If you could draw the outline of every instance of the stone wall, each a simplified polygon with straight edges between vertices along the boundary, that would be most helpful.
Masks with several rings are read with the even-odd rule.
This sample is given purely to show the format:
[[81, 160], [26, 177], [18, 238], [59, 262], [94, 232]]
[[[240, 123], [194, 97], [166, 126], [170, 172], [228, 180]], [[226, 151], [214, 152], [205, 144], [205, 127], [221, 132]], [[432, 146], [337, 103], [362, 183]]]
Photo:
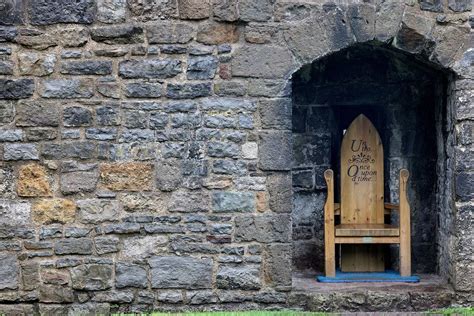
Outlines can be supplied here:
[[465, 298], [472, 290], [472, 200], [473, 196], [472, 135], [474, 80], [470, 1], [341, 1], [333, 2], [297, 0], [78, 0], [6, 0], [0, 3], [0, 311], [7, 313], [58, 313], [195, 309], [280, 308], [290, 306], [292, 241], [292, 112], [291, 77], [299, 68], [331, 53], [363, 42], [376, 41], [453, 75], [447, 100], [453, 119], [446, 121], [446, 129], [453, 131], [447, 142], [450, 152], [437, 171], [452, 182], [452, 191], [447, 191], [439, 215], [439, 270]]

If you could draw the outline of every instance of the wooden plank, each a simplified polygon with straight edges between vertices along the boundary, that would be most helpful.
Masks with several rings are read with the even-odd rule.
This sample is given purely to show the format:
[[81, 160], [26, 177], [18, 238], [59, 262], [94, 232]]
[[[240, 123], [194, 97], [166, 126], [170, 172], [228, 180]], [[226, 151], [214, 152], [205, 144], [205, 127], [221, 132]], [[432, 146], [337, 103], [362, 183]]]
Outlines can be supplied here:
[[334, 230], [335, 226], [334, 217], [334, 175], [333, 170], [329, 169], [324, 172], [324, 176], [327, 186], [327, 198], [324, 209], [324, 223], [325, 255], [325, 275], [328, 277], [335, 277], [335, 255]]
[[343, 224], [335, 226], [335, 236], [368, 236], [373, 236], [371, 237], [380, 236], [399, 236], [399, 229], [398, 227], [386, 224]]
[[384, 203], [384, 208], [387, 209], [393, 210], [397, 210], [399, 209], [399, 205], [398, 204], [388, 203]]
[[399, 188], [400, 192], [399, 200], [400, 199], [400, 242], [400, 272], [401, 276], [411, 276], [411, 243], [410, 212], [410, 208], [407, 197], [407, 184], [409, 176], [409, 171], [403, 168], [400, 172]]
[[400, 242], [400, 238], [398, 237], [335, 237], [335, 243], [338, 244], [399, 244]]
[[[343, 138], [341, 146], [341, 224], [383, 224], [384, 220], [383, 147], [379, 134], [368, 118], [361, 113], [349, 126]], [[354, 267], [355, 271], [380, 271], [384, 262], [380, 263], [380, 250], [371, 252], [371, 247], [365, 247], [351, 246], [342, 248], [341, 257], [341, 269], [345, 272], [344, 267]], [[371, 270], [371, 267], [377, 267], [376, 270]]]
[[[341, 244], [341, 250], [344, 256], [351, 258], [353, 260], [341, 260], [341, 271], [346, 272], [346, 271], [355, 272], [383, 272], [385, 268], [384, 259], [383, 245], [371, 244]], [[345, 238], [343, 237], [335, 237], [338, 238]]]
[[[398, 210], [398, 208], [385, 208], [384, 211], [384, 215], [389, 215], [393, 212], [399, 211]], [[340, 207], [339, 209], [335, 209], [334, 211], [334, 215], [339, 216], [341, 215], [341, 212]], [[335, 208], [338, 204], [340, 203], [335, 203]]]

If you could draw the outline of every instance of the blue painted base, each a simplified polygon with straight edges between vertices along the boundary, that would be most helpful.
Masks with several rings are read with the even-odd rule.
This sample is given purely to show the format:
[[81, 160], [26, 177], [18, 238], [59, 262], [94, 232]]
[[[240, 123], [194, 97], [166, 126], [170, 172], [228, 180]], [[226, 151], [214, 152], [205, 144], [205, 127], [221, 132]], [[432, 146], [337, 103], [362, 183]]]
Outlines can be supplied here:
[[421, 279], [417, 276], [413, 276], [403, 277], [397, 272], [392, 270], [387, 270], [384, 272], [342, 272], [337, 269], [335, 277], [317, 276], [317, 281], [324, 283], [336, 283], [369, 282], [395, 282], [414, 283], [418, 283]]

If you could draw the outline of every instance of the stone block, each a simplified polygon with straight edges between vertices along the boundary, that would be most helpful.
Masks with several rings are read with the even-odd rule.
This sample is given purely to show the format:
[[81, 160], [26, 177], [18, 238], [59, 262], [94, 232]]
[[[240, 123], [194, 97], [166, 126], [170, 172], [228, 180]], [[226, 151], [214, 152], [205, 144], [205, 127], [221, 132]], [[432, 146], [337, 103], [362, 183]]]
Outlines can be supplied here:
[[262, 22], [269, 20], [272, 17], [274, 8], [274, 1], [270, 0], [252, 1], [254, 0], [240, 0], [238, 4], [238, 8], [240, 15], [240, 19], [247, 22], [257, 21]]
[[36, 141], [48, 141], [56, 139], [58, 136], [58, 132], [56, 129], [52, 128], [44, 128], [41, 127], [37, 128], [31, 128], [26, 130], [26, 140], [29, 141], [35, 142]]
[[183, 295], [181, 291], [177, 290], [175, 291], [164, 291], [159, 293], [157, 297], [157, 301], [161, 303], [173, 304], [177, 304], [183, 302]]
[[205, 97], [211, 95], [212, 91], [212, 84], [209, 82], [205, 82], [201, 83], [169, 83], [167, 86], [166, 97], [173, 99], [192, 99], [200, 97]]
[[13, 75], [13, 70], [14, 64], [10, 61], [6, 60], [4, 61], [0, 61], [0, 75]]
[[85, 61], [72, 61], [62, 62], [60, 71], [62, 74], [75, 75], [108, 75], [112, 73], [112, 61], [87, 60]]
[[[93, 244], [90, 239], [82, 238], [72, 238], [56, 241], [54, 245], [54, 250], [55, 254], [60, 255], [68, 255], [75, 254], [84, 255], [88, 255], [92, 254], [93, 250]], [[73, 284], [74, 282], [74, 275], [73, 277]]]
[[30, 220], [30, 204], [23, 202], [18, 202], [7, 200], [0, 200], [0, 216], [1, 214], [0, 224], [5, 225], [24, 225], [29, 224]]
[[0, 101], [0, 124], [3, 124], [12, 122], [15, 116], [15, 109], [12, 101]]
[[204, 258], [203, 259], [190, 257], [164, 256], [159, 257], [154, 257], [148, 260], [148, 262], [151, 268], [151, 284], [152, 288], [173, 288], [198, 289], [211, 288], [212, 278], [212, 269], [213, 263], [212, 259]]
[[387, 1], [377, 5], [376, 15], [375, 22], [375, 38], [381, 41], [387, 41], [394, 37], [397, 33], [401, 23], [402, 17], [404, 10], [404, 4], [397, 2]]
[[211, 8], [210, 7], [210, 0], [178, 0], [179, 16], [181, 19], [185, 19], [196, 20], [208, 18], [210, 15]]
[[270, 195], [269, 204], [271, 210], [276, 213], [291, 213], [293, 206], [293, 200], [292, 181], [291, 174], [287, 172], [283, 173], [273, 173], [268, 176], [267, 181], [268, 191]]
[[347, 14], [351, 27], [353, 33], [355, 37], [358, 42], [365, 42], [374, 39], [375, 23], [375, 19], [376, 17], [375, 12], [376, 8], [375, 5], [362, 3], [350, 5], [348, 9]]
[[39, 154], [37, 146], [34, 144], [30, 144], [25, 143], [21, 144], [4, 144], [4, 151], [3, 156], [5, 160], [39, 160]]
[[86, 139], [97, 140], [102, 141], [111, 140], [115, 140], [117, 137], [117, 129], [115, 128], [90, 128], [86, 129], [85, 134]]
[[33, 79], [0, 79], [0, 99], [23, 99], [28, 98], [32, 96], [35, 88]]
[[72, 288], [78, 290], [90, 290], [88, 291], [105, 290], [111, 288], [113, 283], [113, 266], [105, 264], [84, 264], [71, 269]]
[[236, 77], [276, 78], [277, 79], [286, 78], [298, 66], [289, 49], [282, 46], [264, 45], [244, 45], [236, 50], [231, 63], [232, 75]]
[[93, 0], [80, 0], [75, 2], [71, 2], [68, 0], [60, 0], [53, 2], [46, 0], [39, 0], [29, 3], [29, 12], [31, 25], [46, 25], [60, 23], [73, 23], [90, 24], [94, 22], [95, 16], [95, 5]]
[[42, 284], [39, 288], [39, 298], [40, 302], [45, 303], [72, 303], [74, 300], [74, 295], [72, 289], [62, 286], [52, 285], [48, 285]]
[[114, 191], [120, 191], [124, 190], [129, 191], [136, 191], [151, 190], [152, 186], [153, 172], [153, 165], [145, 163], [131, 163], [102, 164], [100, 167], [100, 178], [102, 186]]
[[189, 213], [200, 212], [205, 212], [209, 211], [210, 207], [209, 205], [210, 201], [209, 195], [205, 192], [196, 192], [178, 191], [173, 192], [171, 197], [170, 202], [168, 209], [171, 212]]
[[102, 292], [96, 292], [93, 296], [91, 301], [102, 302], [114, 303], [117, 304], [130, 303], [133, 301], [134, 297], [134, 293], [130, 291], [106, 291]]
[[181, 61], [174, 59], [147, 59], [145, 60], [124, 60], [119, 63], [119, 74], [122, 78], [131, 79], [141, 78], [152, 79], [158, 79], [171, 78], [182, 72]]
[[107, 106], [102, 106], [98, 107], [95, 109], [96, 117], [96, 121], [97, 125], [104, 126], [114, 126], [119, 125], [121, 121], [120, 116], [120, 112], [118, 106], [110, 105], [105, 105]]
[[78, 210], [77, 215], [79, 221], [85, 224], [97, 224], [103, 222], [107, 222], [116, 221], [120, 218], [120, 214], [121, 208], [119, 202], [115, 200], [95, 199], [86, 199], [84, 200], [78, 200], [77, 203]]
[[215, 45], [227, 43], [236, 43], [239, 39], [240, 33], [236, 25], [227, 23], [208, 23], [200, 25], [198, 29], [197, 34], [196, 41], [206, 44], [211, 45]]
[[99, 237], [101, 236], [94, 238], [95, 248], [97, 252], [99, 255], [118, 252], [120, 249], [120, 239], [114, 236], [110, 237]]
[[73, 201], [67, 199], [57, 198], [52, 199], [44, 199], [40, 200], [33, 204], [32, 211], [32, 216], [34, 221], [39, 224], [62, 223], [70, 223], [74, 221], [75, 217], [75, 213], [76, 207]]
[[210, 79], [214, 78], [215, 73], [217, 69], [218, 61], [216, 57], [212, 56], [196, 56], [192, 57], [188, 60], [187, 73], [187, 78], [191, 80], [201, 80]]
[[282, 242], [289, 242], [291, 239], [291, 219], [289, 215], [274, 215], [256, 216], [249, 215], [245, 216], [239, 216], [235, 218], [234, 240], [238, 242], [243, 241], [255, 241], [263, 243]]
[[145, 236], [128, 237], [123, 240], [123, 246], [121, 252], [121, 257], [125, 258], [136, 259], [141, 259], [148, 258], [159, 253], [167, 244], [168, 240], [167, 236], [158, 235], [152, 236], [149, 235]]
[[[72, 163], [63, 168], [62, 173], [60, 178], [61, 192], [66, 195], [69, 194], [73, 194], [83, 192], [91, 192], [95, 190], [99, 176], [96, 164], [76, 164]], [[70, 168], [72, 164], [75, 167]]]
[[208, 155], [211, 157], [220, 158], [237, 158], [240, 154], [240, 148], [241, 147], [236, 144], [228, 142], [209, 142], [207, 148]]
[[132, 287], [141, 288], [146, 288], [148, 283], [147, 272], [145, 268], [139, 265], [130, 263], [122, 262], [117, 262], [115, 268], [115, 286], [118, 288]]
[[472, 9], [472, 1], [466, 0], [448, 0], [448, 8], [455, 12], [462, 12], [471, 11]]
[[254, 212], [256, 207], [256, 202], [255, 193], [251, 192], [212, 192], [212, 210], [217, 213], [234, 212]]
[[217, 287], [221, 289], [232, 290], [258, 290], [261, 288], [260, 273], [260, 269], [258, 265], [220, 265], [216, 275], [216, 283]]
[[29, 291], [37, 289], [40, 283], [39, 274], [39, 264], [36, 262], [29, 262], [25, 263], [22, 263], [21, 267], [21, 271], [23, 288], [24, 290]]
[[130, 44], [143, 43], [144, 41], [143, 29], [141, 27], [130, 25], [121, 25], [119, 26], [112, 26], [98, 27], [91, 29], [91, 37], [94, 41], [98, 42], [102, 42], [106, 44]]
[[237, 4], [238, 4], [238, 0], [213, 0], [213, 15], [217, 20], [224, 21], [232, 22], [238, 20], [239, 14]]
[[45, 168], [39, 165], [35, 164], [27, 164], [29, 165], [24, 165], [19, 168], [18, 178], [17, 183], [17, 191], [19, 196], [30, 197], [47, 197], [52, 196], [51, 186]]
[[262, 128], [265, 129], [276, 129], [291, 130], [292, 120], [292, 108], [291, 99], [285, 99], [277, 99], [263, 100], [258, 103], [258, 107], [261, 120]]
[[1, 129], [0, 132], [0, 142], [12, 142], [21, 141], [23, 138], [23, 131], [19, 129]]
[[126, 18], [127, 10], [127, 0], [97, 0], [97, 20], [104, 23], [115, 23], [124, 22]]
[[9, 290], [14, 290], [18, 289], [18, 272], [19, 268], [18, 261], [16, 256], [8, 253], [0, 253], [0, 290], [11, 289]]
[[46, 102], [42, 101], [22, 100], [17, 103], [16, 110], [17, 114], [16, 125], [24, 127], [35, 126], [50, 126], [55, 127], [59, 125], [60, 118], [59, 109], [59, 105], [54, 103]]
[[165, 19], [172, 17], [177, 19], [178, 13], [177, 0], [150, 1], [149, 0], [145, 2], [142, 0], [127, 0], [128, 7], [133, 17], [141, 21], [160, 20], [160, 23]]
[[291, 244], [274, 244], [266, 247], [265, 252], [265, 263], [266, 263], [264, 267], [265, 283], [273, 287], [284, 286], [292, 286], [292, 251], [294, 246]]
[[172, 191], [177, 189], [181, 184], [183, 179], [182, 177], [182, 173], [179, 162], [175, 161], [163, 160], [156, 164], [156, 187], [162, 191]]
[[259, 136], [259, 165], [262, 170], [275, 170], [282, 171], [291, 169], [292, 159], [292, 136], [291, 132], [281, 131], [270, 131], [272, 132], [261, 133]]
[[45, 76], [53, 73], [54, 69], [57, 59], [55, 55], [47, 53], [48, 54], [27, 51], [18, 53], [18, 67], [20, 75]]
[[40, 86], [39, 93], [42, 97], [47, 98], [72, 99], [73, 98], [90, 98], [94, 95], [93, 82], [87, 79], [50, 79], [42, 81]]
[[3, 2], [3, 3], [0, 9], [0, 25], [10, 25], [23, 24], [24, 19], [22, 7], [23, 3], [23, 0], [11, 0]]
[[60, 44], [65, 47], [79, 47], [85, 45], [89, 41], [89, 37], [90, 33], [88, 27], [77, 27], [69, 28], [60, 28], [58, 31], [57, 36]]
[[162, 93], [162, 84], [158, 83], [144, 82], [134, 82], [132, 83], [127, 83], [124, 90], [125, 96], [131, 98], [157, 98], [161, 97]]
[[64, 126], [69, 127], [73, 127], [88, 126], [92, 124], [92, 112], [88, 108], [77, 106], [72, 106], [64, 108], [63, 113], [63, 122]]
[[422, 10], [434, 12], [442, 12], [444, 11], [443, 6], [443, 1], [441, 0], [421, 0], [419, 1], [420, 5], [420, 9]]
[[195, 30], [191, 25], [183, 23], [165, 22], [160, 23], [147, 26], [147, 37], [149, 44], [183, 44], [187, 43], [191, 41], [195, 35]]

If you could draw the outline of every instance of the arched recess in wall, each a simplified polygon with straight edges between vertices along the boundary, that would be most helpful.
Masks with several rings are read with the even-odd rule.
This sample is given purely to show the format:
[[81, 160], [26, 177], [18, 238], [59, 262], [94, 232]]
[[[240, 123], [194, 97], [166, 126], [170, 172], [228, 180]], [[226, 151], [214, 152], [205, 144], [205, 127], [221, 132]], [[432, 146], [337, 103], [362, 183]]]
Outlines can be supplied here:
[[[412, 208], [412, 246], [413, 270], [418, 273], [438, 273], [440, 261], [440, 221], [446, 200], [452, 199], [449, 186], [450, 181], [446, 181], [447, 155], [451, 149], [447, 147], [450, 130], [445, 128], [451, 116], [447, 106], [447, 95], [450, 73], [416, 59], [412, 56], [377, 42], [353, 45], [304, 66], [292, 76], [292, 132], [293, 154], [292, 172], [293, 188], [293, 261], [295, 270], [323, 270], [324, 259], [323, 209], [326, 191], [323, 176], [324, 169], [331, 168], [339, 175], [339, 151], [343, 132], [357, 115], [362, 113], [371, 119], [382, 137], [385, 155], [385, 201], [394, 203], [398, 202], [398, 173], [401, 168], [408, 168], [411, 173], [409, 196]], [[398, 247], [385, 247], [387, 268], [397, 268]], [[336, 189], [340, 184], [336, 180]]]

